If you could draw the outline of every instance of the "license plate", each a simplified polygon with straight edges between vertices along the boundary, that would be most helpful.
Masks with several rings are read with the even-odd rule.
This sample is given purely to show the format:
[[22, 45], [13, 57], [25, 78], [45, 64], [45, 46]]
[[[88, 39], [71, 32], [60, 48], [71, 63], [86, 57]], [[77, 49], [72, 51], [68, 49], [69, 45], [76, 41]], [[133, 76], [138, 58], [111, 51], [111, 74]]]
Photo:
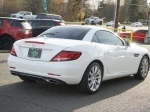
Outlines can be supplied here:
[[41, 49], [31, 48], [30, 48], [28, 52], [28, 57], [36, 58], [40, 58], [41, 56], [42, 50]]

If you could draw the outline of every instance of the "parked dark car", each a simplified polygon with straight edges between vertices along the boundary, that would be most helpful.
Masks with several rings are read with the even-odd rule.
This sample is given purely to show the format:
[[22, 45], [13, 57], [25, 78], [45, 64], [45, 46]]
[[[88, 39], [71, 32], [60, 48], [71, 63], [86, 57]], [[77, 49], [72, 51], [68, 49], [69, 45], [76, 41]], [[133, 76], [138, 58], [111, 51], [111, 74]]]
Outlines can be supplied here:
[[32, 36], [35, 37], [42, 33], [48, 29], [52, 27], [57, 26], [66, 25], [64, 23], [58, 20], [44, 19], [36, 19], [32, 20], [28, 20], [28, 22], [32, 27]]
[[0, 50], [10, 50], [13, 44], [16, 40], [25, 39], [23, 38], [28, 38], [32, 37], [32, 28], [31, 26], [26, 20], [14, 18], [4, 17], [0, 17]]

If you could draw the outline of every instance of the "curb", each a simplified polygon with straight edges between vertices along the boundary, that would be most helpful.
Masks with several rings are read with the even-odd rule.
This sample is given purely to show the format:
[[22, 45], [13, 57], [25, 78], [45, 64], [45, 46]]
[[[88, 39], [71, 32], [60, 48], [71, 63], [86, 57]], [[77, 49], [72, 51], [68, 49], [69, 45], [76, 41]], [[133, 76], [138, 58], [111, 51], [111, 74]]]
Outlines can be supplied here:
[[0, 53], [10, 53], [10, 50], [0, 50]]

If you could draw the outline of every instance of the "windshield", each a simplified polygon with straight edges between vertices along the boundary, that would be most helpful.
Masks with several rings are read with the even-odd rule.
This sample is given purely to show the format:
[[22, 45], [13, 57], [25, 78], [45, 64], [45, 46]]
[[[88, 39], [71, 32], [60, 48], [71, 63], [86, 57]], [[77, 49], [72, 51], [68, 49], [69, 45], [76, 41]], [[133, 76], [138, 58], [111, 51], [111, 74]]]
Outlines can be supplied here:
[[54, 38], [69, 39], [78, 40], [82, 40], [87, 33], [90, 29], [91, 28], [81, 27], [66, 26], [59, 26], [51, 28], [40, 35], [37, 37], [45, 37]]

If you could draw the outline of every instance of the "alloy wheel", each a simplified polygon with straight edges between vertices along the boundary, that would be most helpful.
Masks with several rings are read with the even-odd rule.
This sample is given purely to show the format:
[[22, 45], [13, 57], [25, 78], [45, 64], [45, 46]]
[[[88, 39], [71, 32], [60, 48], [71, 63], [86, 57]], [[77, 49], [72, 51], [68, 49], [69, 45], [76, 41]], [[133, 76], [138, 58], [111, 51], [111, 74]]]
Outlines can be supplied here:
[[96, 91], [99, 87], [101, 83], [101, 74], [102, 76], [101, 72], [101, 68], [100, 70], [99, 66], [93, 66], [89, 72], [88, 79], [88, 85], [90, 90], [92, 91]]

